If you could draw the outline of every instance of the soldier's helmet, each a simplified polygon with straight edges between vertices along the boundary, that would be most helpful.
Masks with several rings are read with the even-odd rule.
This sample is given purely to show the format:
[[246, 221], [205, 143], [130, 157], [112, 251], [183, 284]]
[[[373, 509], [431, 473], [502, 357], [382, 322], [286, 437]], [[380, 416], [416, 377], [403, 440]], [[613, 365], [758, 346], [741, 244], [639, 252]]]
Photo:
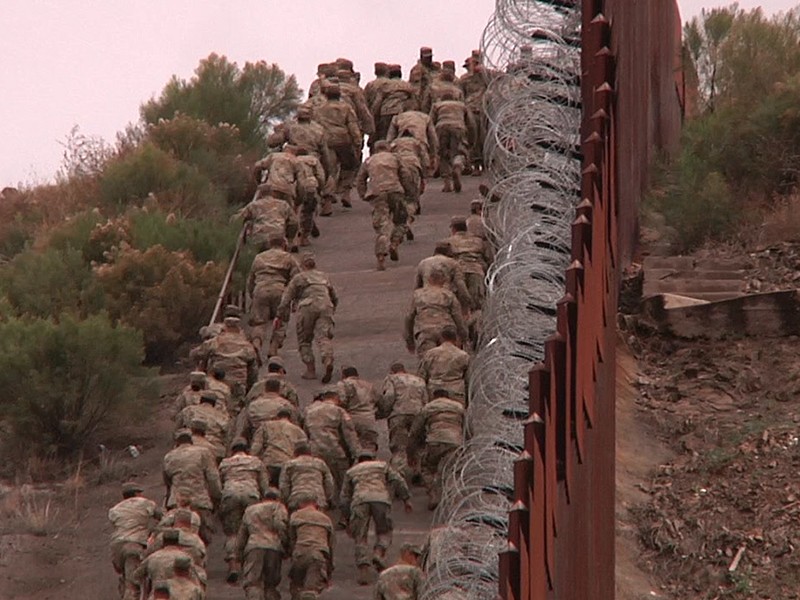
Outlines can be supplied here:
[[340, 396], [340, 392], [338, 386], [333, 385], [325, 387], [321, 391], [321, 397], [326, 398], [334, 397], [339, 398]]
[[142, 486], [134, 481], [129, 481], [122, 484], [122, 491], [123, 495], [133, 494], [140, 493], [144, 491]]

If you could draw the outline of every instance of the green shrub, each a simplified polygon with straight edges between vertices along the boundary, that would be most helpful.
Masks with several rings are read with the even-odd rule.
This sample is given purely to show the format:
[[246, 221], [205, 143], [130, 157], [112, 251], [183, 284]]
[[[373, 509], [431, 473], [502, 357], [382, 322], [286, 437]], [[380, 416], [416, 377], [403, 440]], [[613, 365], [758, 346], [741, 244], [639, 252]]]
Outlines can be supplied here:
[[142, 338], [140, 333], [123, 326], [113, 326], [106, 316], [96, 315], [80, 322], [69, 315], [60, 315], [58, 322], [42, 319], [14, 319], [0, 323], [0, 414], [10, 430], [6, 458], [36, 455], [52, 455], [67, 456], [85, 447], [100, 426], [128, 411], [137, 403], [140, 384], [149, 378], [150, 372], [142, 366]]
[[146, 358], [149, 363], [161, 363], [174, 358], [181, 344], [196, 338], [199, 329], [210, 316], [224, 272], [222, 268], [212, 263], [197, 264], [188, 253], [170, 252], [162, 246], [158, 245], [144, 250], [131, 249], [121, 252], [114, 263], [100, 266], [95, 272], [100, 287], [105, 293], [105, 304], [112, 319], [140, 330], [144, 337]]

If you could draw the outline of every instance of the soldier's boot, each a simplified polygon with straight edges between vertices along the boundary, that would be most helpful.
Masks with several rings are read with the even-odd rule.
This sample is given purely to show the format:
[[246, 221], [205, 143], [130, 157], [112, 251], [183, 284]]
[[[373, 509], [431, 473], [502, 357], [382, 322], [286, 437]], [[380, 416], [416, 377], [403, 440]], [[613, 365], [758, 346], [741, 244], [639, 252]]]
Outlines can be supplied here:
[[406, 228], [405, 236], [407, 241], [412, 241], [416, 238], [414, 238], [414, 234], [411, 228], [409, 223]]
[[318, 238], [320, 235], [320, 231], [315, 221], [312, 224], [312, 228], [310, 234], [311, 238]]
[[384, 255], [379, 255], [377, 258], [377, 270], [380, 271], [385, 271], [386, 269], [385, 260], [386, 262], [386, 256]]
[[326, 217], [332, 215], [333, 213], [332, 205], [334, 198], [330, 196], [325, 196], [322, 200], [320, 207], [320, 216]]
[[442, 190], [442, 192], [447, 193], [454, 191], [453, 190], [451, 181], [449, 177], [444, 179], [444, 184]]
[[226, 577], [227, 583], [233, 584], [237, 583], [240, 577], [241, 571], [241, 565], [236, 559], [230, 559], [226, 561], [228, 564], [228, 573]]
[[271, 339], [268, 350], [268, 358], [278, 355], [281, 344], [280, 342], [274, 335]]
[[342, 200], [342, 206], [346, 208], [352, 208], [352, 204], [349, 199], [345, 196], [343, 196], [341, 202]]
[[301, 378], [309, 380], [316, 380], [317, 376], [315, 368], [315, 362], [305, 362], [306, 370], [301, 376]]
[[391, 260], [395, 262], [399, 260], [399, 257], [398, 250], [395, 244], [391, 244], [389, 250], [389, 256]]
[[462, 167], [458, 166], [454, 166], [452, 175], [453, 179], [453, 187], [455, 192], [459, 194], [462, 190], [461, 175]]
[[325, 371], [321, 380], [322, 383], [326, 384], [330, 382], [332, 378], [334, 365], [332, 360], [328, 360], [330, 361], [325, 361], [324, 368], [325, 366]]
[[382, 572], [387, 566], [386, 561], [386, 549], [381, 547], [375, 547], [372, 562], [375, 568], [378, 573]]
[[306, 247], [310, 245], [309, 237], [306, 233], [302, 233], [300, 234], [299, 235], [298, 242], [298, 246], [302, 247]]
[[371, 575], [371, 569], [370, 565], [364, 564], [358, 566], [357, 581], [358, 585], [367, 585], [370, 583]]

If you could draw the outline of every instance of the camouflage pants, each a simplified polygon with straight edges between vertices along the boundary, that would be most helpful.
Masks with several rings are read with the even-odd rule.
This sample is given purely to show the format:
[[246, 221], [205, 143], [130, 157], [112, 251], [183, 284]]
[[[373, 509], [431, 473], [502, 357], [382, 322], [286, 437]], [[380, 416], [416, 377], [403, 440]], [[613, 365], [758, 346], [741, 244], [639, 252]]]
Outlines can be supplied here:
[[[277, 310], [285, 287], [278, 284], [257, 285], [253, 293], [250, 321], [252, 328], [252, 337], [261, 341], [260, 347], [263, 347], [263, 342], [267, 340], [267, 332], [277, 315]], [[282, 322], [278, 327], [274, 328], [270, 337], [270, 351], [276, 351], [282, 347], [286, 336], [286, 327]]]
[[391, 455], [390, 465], [404, 476], [409, 481], [414, 474], [408, 464], [407, 450], [409, 439], [409, 432], [415, 417], [414, 415], [399, 415], [388, 418], [389, 442], [389, 447]]
[[440, 327], [431, 327], [416, 331], [414, 335], [417, 356], [420, 358], [429, 350], [439, 345], [441, 330], [448, 324], [444, 324]]
[[200, 526], [198, 534], [206, 545], [210, 543], [212, 534], [216, 531], [213, 522], [214, 519], [212, 510], [207, 508], [202, 508], [195, 506], [191, 506], [191, 508], [200, 518]]
[[330, 576], [330, 557], [325, 553], [317, 549], [296, 548], [292, 556], [292, 564], [289, 571], [290, 591], [292, 600], [314, 600], [327, 587]]
[[471, 144], [471, 154], [470, 159], [474, 165], [483, 165], [483, 152], [486, 136], [486, 118], [482, 110], [472, 110], [473, 119], [476, 129], [474, 137]]
[[438, 505], [441, 498], [442, 476], [442, 469], [447, 459], [459, 449], [459, 445], [438, 443], [428, 443], [426, 447], [421, 460], [420, 468], [423, 481], [428, 493], [430, 505]]
[[[358, 566], [369, 565], [373, 556], [385, 557], [387, 549], [391, 546], [393, 526], [390, 515], [391, 506], [380, 502], [367, 502], [355, 505], [351, 509], [349, 528], [355, 543], [355, 561]], [[369, 550], [368, 539], [370, 520], [374, 521], [376, 538], [372, 554]]]
[[347, 199], [353, 186], [360, 164], [357, 151], [353, 146], [349, 145], [332, 146], [331, 149], [334, 160], [337, 164], [339, 174], [336, 183], [336, 189], [335, 193], [336, 197]]
[[281, 594], [276, 590], [281, 580], [281, 574], [282, 552], [278, 550], [255, 548], [247, 552], [244, 557], [242, 581], [246, 600], [279, 600]]
[[459, 402], [463, 405], [465, 404], [465, 383], [463, 379], [461, 379], [454, 381], [429, 380], [427, 387], [430, 397], [432, 397], [433, 392], [438, 389], [442, 389], [447, 390], [450, 394], [450, 398]]
[[299, 225], [300, 233], [304, 236], [309, 236], [313, 228], [314, 222], [314, 216], [317, 208], [319, 195], [315, 192], [306, 192], [299, 195], [297, 201], [297, 207], [299, 214]]
[[392, 120], [395, 115], [382, 115], [377, 117], [375, 124], [375, 133], [369, 138], [372, 145], [377, 141], [384, 140], [386, 139]]
[[139, 596], [138, 586], [133, 583], [132, 576], [141, 563], [145, 546], [141, 544], [133, 542], [112, 542], [111, 549], [113, 566], [119, 577], [118, 589], [121, 600], [138, 600]]
[[374, 419], [357, 416], [353, 416], [352, 420], [358, 439], [361, 449], [369, 449], [375, 452], [378, 450], [378, 432], [376, 428], [376, 424]]
[[255, 496], [243, 494], [232, 494], [230, 495], [224, 495], [219, 507], [219, 511], [224, 533], [226, 537], [224, 548], [224, 557], [226, 561], [234, 558], [236, 537], [244, 513], [247, 507], [258, 502], [259, 498]]
[[404, 205], [403, 195], [399, 193], [388, 193], [373, 197], [370, 201], [372, 208], [372, 225], [376, 234], [375, 249], [375, 257], [384, 257], [389, 254], [390, 248], [397, 248], [404, 238], [407, 215], [399, 216], [405, 210], [400, 210]]
[[485, 289], [485, 276], [483, 273], [465, 272], [464, 276], [466, 287], [469, 292], [474, 306], [482, 307], [485, 299], [486, 290]]
[[312, 446], [312, 453], [322, 459], [326, 464], [331, 472], [334, 482], [334, 504], [338, 507], [339, 497], [340, 493], [346, 471], [350, 468], [350, 461], [344, 457], [331, 455]]
[[334, 333], [333, 308], [320, 308], [310, 305], [299, 307], [297, 313], [296, 328], [299, 351], [303, 363], [315, 363], [315, 358], [312, 349], [312, 342], [316, 341], [317, 346], [323, 365], [332, 364], [334, 359], [332, 340]]
[[444, 180], [451, 178], [454, 167], [459, 164], [463, 167], [464, 157], [464, 151], [463, 144], [465, 135], [465, 131], [460, 128], [445, 126], [437, 127], [437, 132], [439, 139], [439, 162], [440, 174]]

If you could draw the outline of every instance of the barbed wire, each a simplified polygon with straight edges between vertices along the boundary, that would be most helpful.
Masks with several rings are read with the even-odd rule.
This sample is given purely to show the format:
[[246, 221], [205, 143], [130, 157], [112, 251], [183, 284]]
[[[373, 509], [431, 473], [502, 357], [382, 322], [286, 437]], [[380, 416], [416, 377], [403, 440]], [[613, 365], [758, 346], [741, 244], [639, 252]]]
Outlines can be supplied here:
[[442, 499], [436, 511], [425, 563], [428, 579], [424, 600], [459, 598], [491, 600], [497, 597], [499, 552], [506, 548], [509, 509], [513, 498], [513, 463], [523, 448], [523, 420], [528, 417], [528, 371], [544, 356], [544, 340], [556, 330], [556, 303], [564, 294], [564, 271], [569, 265], [571, 228], [575, 207], [580, 198], [580, 10], [576, 2], [547, 0], [497, 0], [495, 12], [484, 31], [481, 44], [489, 84], [483, 101], [488, 121], [484, 160], [492, 184], [483, 221], [496, 249], [495, 260], [487, 275], [487, 299], [483, 309], [479, 349], [472, 362], [469, 383], [468, 442], [444, 467]]

